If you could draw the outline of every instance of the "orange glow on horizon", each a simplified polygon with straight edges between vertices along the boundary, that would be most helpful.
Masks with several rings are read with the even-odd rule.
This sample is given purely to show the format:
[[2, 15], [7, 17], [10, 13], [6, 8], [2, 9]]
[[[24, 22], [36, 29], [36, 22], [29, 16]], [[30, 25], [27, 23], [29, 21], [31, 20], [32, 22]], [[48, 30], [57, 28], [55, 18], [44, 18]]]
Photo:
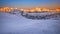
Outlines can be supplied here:
[[60, 8], [56, 8], [56, 11], [60, 11]]
[[26, 12], [40, 12], [44, 11], [49, 12], [60, 12], [60, 8], [48, 9], [50, 8], [37, 8], [25, 9], [22, 8], [22, 9], [15, 8], [3, 7], [4, 8], [0, 8], [0, 11], [7, 12], [9, 12], [16, 9], [16, 10], [20, 10]]

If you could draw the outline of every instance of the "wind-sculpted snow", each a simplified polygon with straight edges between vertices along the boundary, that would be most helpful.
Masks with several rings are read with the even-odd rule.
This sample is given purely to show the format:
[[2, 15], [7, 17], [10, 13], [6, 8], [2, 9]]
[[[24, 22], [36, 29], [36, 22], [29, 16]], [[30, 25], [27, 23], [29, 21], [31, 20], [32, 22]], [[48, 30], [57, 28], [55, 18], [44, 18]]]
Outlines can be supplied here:
[[21, 14], [18, 15], [6, 13], [0, 12], [0, 34], [60, 34], [60, 20], [49, 20], [51, 19], [43, 20], [38, 20], [26, 19], [25, 17], [21, 16]]

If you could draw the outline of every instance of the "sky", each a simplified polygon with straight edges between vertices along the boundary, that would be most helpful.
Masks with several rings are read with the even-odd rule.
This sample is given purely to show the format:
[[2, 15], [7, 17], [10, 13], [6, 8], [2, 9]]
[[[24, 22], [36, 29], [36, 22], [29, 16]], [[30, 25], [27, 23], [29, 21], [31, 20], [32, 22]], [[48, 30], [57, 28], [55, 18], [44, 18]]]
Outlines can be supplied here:
[[50, 7], [48, 8], [60, 7], [60, 0], [0, 0], [0, 7], [11, 7], [24, 8], [28, 8], [41, 7]]

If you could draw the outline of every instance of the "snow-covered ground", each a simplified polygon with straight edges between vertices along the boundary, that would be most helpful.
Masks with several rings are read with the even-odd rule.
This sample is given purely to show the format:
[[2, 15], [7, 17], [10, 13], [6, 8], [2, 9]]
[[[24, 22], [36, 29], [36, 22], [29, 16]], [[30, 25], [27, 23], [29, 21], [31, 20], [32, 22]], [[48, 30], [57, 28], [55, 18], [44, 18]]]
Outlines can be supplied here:
[[60, 20], [60, 13], [52, 12], [45, 12], [33, 13], [29, 13], [17, 10], [14, 11], [12, 11], [8, 13], [13, 14], [18, 16], [22, 16], [26, 18], [35, 20], [39, 20], [44, 19], [42, 20], [47, 19], [51, 19], [56, 20]]
[[48, 12], [36, 13], [29, 13], [23, 12], [22, 15], [23, 17], [27, 17], [26, 18], [35, 20], [35, 19], [39, 20], [44, 19], [55, 19], [53, 20], [57, 19], [55, 20], [60, 20], [60, 13], [52, 12]]
[[18, 15], [6, 13], [0, 12], [0, 34], [60, 34], [60, 20], [54, 20], [50, 19], [42, 20], [36, 20], [28, 19], [22, 16], [20, 15], [22, 14], [18, 14]]

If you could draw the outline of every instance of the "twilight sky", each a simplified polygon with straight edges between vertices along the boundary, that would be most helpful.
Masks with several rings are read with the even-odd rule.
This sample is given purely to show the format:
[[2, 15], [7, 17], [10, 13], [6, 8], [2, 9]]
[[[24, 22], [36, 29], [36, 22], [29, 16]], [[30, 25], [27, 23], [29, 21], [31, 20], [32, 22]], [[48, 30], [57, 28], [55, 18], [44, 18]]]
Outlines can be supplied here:
[[11, 7], [24, 8], [28, 8], [41, 7], [48, 7], [52, 8], [56, 7], [60, 7], [60, 0], [0, 0], [0, 7]]

